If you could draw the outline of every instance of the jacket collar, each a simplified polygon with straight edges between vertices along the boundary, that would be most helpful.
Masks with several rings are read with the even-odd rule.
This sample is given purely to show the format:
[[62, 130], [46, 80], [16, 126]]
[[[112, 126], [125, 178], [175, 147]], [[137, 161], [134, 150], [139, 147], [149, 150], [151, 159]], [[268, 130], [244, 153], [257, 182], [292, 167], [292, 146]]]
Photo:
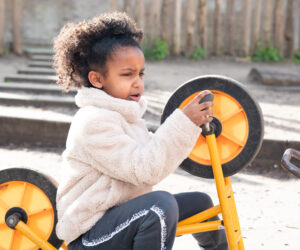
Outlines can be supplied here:
[[101, 89], [82, 87], [78, 92], [75, 98], [76, 105], [81, 108], [87, 106], [95, 106], [99, 108], [102, 108], [118, 112], [129, 122], [134, 122], [138, 119], [142, 117], [146, 111], [147, 105], [146, 99], [142, 96], [139, 102], [131, 101], [113, 97], [108, 94]]

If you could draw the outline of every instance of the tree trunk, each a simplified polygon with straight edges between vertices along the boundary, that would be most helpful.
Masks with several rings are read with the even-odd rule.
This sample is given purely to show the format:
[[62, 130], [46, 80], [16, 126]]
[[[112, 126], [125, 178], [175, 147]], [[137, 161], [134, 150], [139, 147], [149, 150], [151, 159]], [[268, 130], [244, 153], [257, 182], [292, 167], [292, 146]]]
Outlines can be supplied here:
[[215, 55], [219, 55], [221, 51], [220, 47], [221, 31], [221, 4], [222, 0], [215, 0], [215, 4], [214, 21], [214, 51]]
[[283, 56], [283, 47], [284, 29], [284, 1], [282, 0], [276, 0], [275, 7], [275, 46], [278, 50], [280, 55]]
[[234, 29], [233, 31], [234, 23], [234, 8], [235, 0], [227, 0], [226, 16], [227, 32], [227, 37], [226, 35], [227, 41], [227, 54], [228, 54], [232, 56], [234, 55], [234, 44], [233, 35]]
[[198, 27], [199, 41], [200, 45], [206, 52], [207, 54], [207, 42], [206, 38], [207, 34], [206, 20], [207, 16], [206, 4], [206, 0], [199, 0], [198, 7]]
[[253, 38], [253, 52], [254, 54], [257, 49], [258, 42], [260, 41], [260, 36], [261, 18], [262, 0], [256, 0], [255, 5], [254, 15], [253, 19], [254, 17]]
[[135, 12], [136, 10], [135, 17], [137, 24], [137, 26], [143, 30], [144, 30], [145, 22], [144, 17], [145, 19], [145, 10], [144, 1], [136, 1], [136, 5]]
[[250, 4], [249, 0], [244, 0], [243, 3], [243, 30], [242, 35], [243, 33], [242, 44], [242, 56], [246, 57], [249, 55], [250, 45]]
[[271, 43], [272, 25], [273, 16], [272, 18], [273, 8], [273, 0], [265, 0], [264, 17], [264, 25], [263, 29], [264, 33], [264, 44], [265, 46], [269, 46]]
[[110, 10], [113, 11], [118, 11], [119, 7], [118, 6], [118, 0], [110, 0]]
[[162, 40], [166, 40], [169, 44], [169, 22], [170, 4], [170, 0], [163, 0], [162, 2], [161, 19], [161, 38]]
[[286, 57], [290, 58], [293, 56], [294, 48], [294, 25], [293, 20], [294, 22], [294, 0], [289, 0], [287, 1], [286, 18], [285, 37], [285, 53]]
[[13, 50], [17, 55], [21, 55], [23, 52], [22, 38], [23, 34], [23, 0], [13, 0]]
[[195, 28], [194, 30], [195, 24], [196, 15], [195, 8], [195, 0], [188, 0], [187, 4], [186, 19], [186, 33], [185, 50], [185, 54], [188, 56], [190, 56], [194, 49], [195, 39]]
[[155, 41], [158, 37], [159, 39], [160, 31], [160, 0], [152, 0], [152, 26], [152, 30], [151, 34], [152, 38], [152, 41]]
[[180, 53], [180, 40], [181, 32], [180, 34], [181, 28], [181, 0], [174, 0], [174, 24], [173, 41], [173, 54], [175, 55], [179, 55]]
[[4, 34], [5, 28], [5, 1], [1, 0], [0, 3], [0, 54], [1, 56], [4, 52], [5, 42], [4, 36], [5, 38]]

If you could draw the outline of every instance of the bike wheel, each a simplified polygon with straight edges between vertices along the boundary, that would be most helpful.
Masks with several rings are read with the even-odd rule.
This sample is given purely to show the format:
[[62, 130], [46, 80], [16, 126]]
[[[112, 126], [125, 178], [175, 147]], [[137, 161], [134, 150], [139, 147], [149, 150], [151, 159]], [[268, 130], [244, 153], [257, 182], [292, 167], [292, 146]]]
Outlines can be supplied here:
[[[162, 124], [171, 113], [177, 108], [181, 109], [191, 101], [197, 94], [206, 89], [211, 91], [214, 95], [214, 119], [213, 121], [218, 129], [216, 136], [217, 144], [223, 171], [225, 177], [233, 175], [251, 163], [259, 151], [263, 140], [264, 129], [262, 113], [259, 106], [244, 87], [238, 82], [230, 78], [212, 75], [195, 78], [189, 81], [180, 86], [172, 95], [169, 99], [163, 111], [161, 119]], [[213, 173], [207, 144], [204, 136], [201, 134], [188, 158], [183, 161], [180, 167], [193, 175], [206, 178], [213, 178]]]
[[43, 175], [35, 171], [22, 168], [13, 168], [0, 171], [0, 249], [17, 250], [40, 249], [26, 237], [18, 231], [10, 228], [6, 225], [5, 220], [9, 215], [17, 211], [22, 214], [22, 220], [35, 232], [55, 247], [59, 248], [63, 242], [57, 238], [55, 231], [55, 226], [57, 222], [56, 201], [56, 187], [50, 180]]

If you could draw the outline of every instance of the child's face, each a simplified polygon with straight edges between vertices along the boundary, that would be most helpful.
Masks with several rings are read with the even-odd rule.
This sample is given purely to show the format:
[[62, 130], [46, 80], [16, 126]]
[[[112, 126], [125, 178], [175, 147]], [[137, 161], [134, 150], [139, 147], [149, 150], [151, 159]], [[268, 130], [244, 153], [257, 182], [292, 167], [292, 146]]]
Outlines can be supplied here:
[[144, 87], [144, 81], [143, 77], [145, 68], [145, 61], [143, 53], [139, 48], [135, 47], [121, 47], [116, 49], [116, 50], [106, 62], [106, 67], [107, 71], [105, 76], [101, 75], [99, 79], [101, 86], [97, 86], [104, 90], [107, 93], [114, 97], [123, 99], [127, 100], [138, 101], [143, 93]]

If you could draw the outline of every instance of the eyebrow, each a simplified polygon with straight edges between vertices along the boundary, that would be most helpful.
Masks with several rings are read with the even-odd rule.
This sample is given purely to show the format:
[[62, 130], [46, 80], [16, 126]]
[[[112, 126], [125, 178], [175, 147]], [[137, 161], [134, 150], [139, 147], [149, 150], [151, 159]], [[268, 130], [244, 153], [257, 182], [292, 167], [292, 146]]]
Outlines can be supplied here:
[[[124, 68], [120, 70], [125, 70], [136, 71], [136, 69], [132, 68]], [[143, 71], [146, 69], [144, 68], [140, 69]]]

